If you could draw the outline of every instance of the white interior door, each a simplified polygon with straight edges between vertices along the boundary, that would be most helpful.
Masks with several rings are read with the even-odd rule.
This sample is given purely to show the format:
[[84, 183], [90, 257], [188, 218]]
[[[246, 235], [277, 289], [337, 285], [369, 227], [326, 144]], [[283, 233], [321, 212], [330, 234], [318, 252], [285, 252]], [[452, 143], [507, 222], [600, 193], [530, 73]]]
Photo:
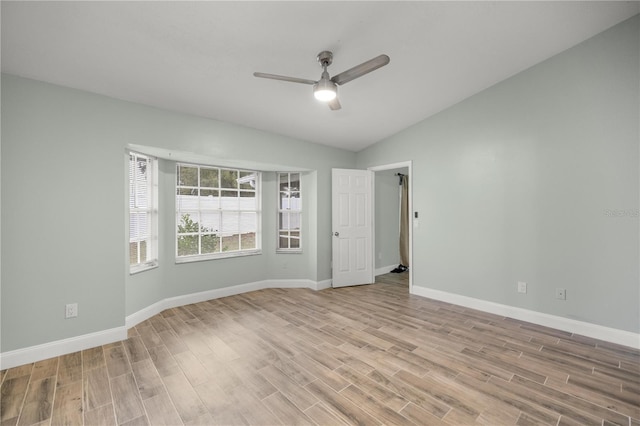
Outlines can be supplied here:
[[332, 216], [333, 236], [332, 253], [332, 287], [340, 287], [374, 283], [374, 272], [372, 251], [373, 243], [372, 204], [372, 188], [373, 172], [368, 170], [332, 169]]

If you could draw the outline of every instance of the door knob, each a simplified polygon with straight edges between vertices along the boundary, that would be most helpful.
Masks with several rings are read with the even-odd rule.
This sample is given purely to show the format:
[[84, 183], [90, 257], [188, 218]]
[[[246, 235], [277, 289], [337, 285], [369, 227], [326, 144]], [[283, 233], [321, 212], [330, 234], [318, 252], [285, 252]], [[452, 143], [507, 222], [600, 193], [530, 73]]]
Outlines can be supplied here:
[[338, 237], [339, 236], [339, 232], [334, 232], [334, 236]]

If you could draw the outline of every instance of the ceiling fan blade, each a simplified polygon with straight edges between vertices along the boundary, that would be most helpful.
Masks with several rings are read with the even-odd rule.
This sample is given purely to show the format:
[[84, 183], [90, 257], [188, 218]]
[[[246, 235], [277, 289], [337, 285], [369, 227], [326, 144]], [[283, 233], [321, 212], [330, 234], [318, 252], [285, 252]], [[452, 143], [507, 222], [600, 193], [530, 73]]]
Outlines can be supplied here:
[[337, 110], [341, 109], [341, 105], [339, 101], [337, 95], [334, 99], [328, 102], [329, 108], [332, 110]]
[[284, 76], [266, 73], [254, 72], [253, 74], [255, 77], [271, 79], [284, 81], [297, 83], [313, 85], [317, 83], [317, 81], [299, 78], [293, 77]]
[[339, 85], [344, 84], [354, 79], [362, 76], [383, 66], [387, 65], [391, 61], [388, 55], [381, 55], [354, 67], [336, 75], [330, 80]]

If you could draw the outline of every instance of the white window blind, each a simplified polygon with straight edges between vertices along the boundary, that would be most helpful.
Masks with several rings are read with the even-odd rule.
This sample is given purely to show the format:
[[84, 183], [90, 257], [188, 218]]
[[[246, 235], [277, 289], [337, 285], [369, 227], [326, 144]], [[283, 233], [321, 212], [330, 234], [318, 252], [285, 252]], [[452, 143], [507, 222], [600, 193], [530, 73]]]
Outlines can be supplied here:
[[130, 272], [136, 272], [157, 266], [157, 246], [158, 242], [157, 219], [158, 212], [157, 203], [157, 162], [154, 158], [132, 152], [129, 156], [129, 248]]

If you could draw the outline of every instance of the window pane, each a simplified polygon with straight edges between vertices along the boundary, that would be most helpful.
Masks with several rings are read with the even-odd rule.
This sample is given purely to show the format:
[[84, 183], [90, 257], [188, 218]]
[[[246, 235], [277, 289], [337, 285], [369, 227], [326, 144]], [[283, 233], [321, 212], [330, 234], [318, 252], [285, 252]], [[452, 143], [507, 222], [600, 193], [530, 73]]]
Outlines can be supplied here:
[[281, 192], [279, 193], [280, 197], [280, 204], [279, 208], [283, 210], [286, 210], [290, 208], [289, 196], [289, 192]]
[[289, 229], [290, 221], [290, 216], [289, 212], [281, 212], [283, 213], [279, 213], [279, 229], [282, 230], [287, 230]]
[[238, 171], [232, 170], [221, 169], [221, 177], [222, 181], [221, 188], [238, 188], [238, 181], [237, 183], [238, 175]]
[[289, 247], [289, 239], [287, 235], [281, 235], [279, 239], [279, 248], [284, 249], [290, 248]]
[[204, 168], [200, 168], [200, 187], [218, 188], [218, 169]]
[[[240, 200], [239, 200], [237, 191], [221, 191], [222, 196], [220, 200], [222, 210], [239, 210], [239, 204]], [[254, 208], [256, 207], [251, 207]]]
[[289, 213], [289, 229], [294, 230], [300, 230], [301, 224], [301, 213], [297, 212], [293, 212]]
[[256, 233], [254, 232], [247, 232], [241, 234], [241, 249], [244, 250], [255, 249], [256, 247]]
[[199, 198], [199, 208], [202, 210], [218, 210], [220, 206], [220, 200], [217, 194], [219, 192], [215, 190], [200, 190], [201, 194]]
[[[239, 194], [240, 197], [247, 198], [255, 198], [256, 196], [256, 195], [255, 191], [240, 191]], [[255, 208], [255, 205], [252, 205], [252, 208]]]
[[200, 217], [202, 221], [200, 225], [200, 231], [203, 233], [215, 233], [219, 232], [220, 228], [220, 218], [221, 214], [218, 210], [217, 212], [202, 212]]
[[302, 204], [299, 193], [292, 193], [290, 198], [289, 201], [289, 209], [294, 210], [298, 210], [296, 211], [302, 210]]
[[228, 197], [237, 198], [238, 196], [238, 191], [234, 191], [224, 190], [225, 191], [221, 191], [221, 196], [224, 197]]
[[178, 236], [178, 256], [183, 256], [194, 255], [198, 254], [198, 235], [190, 235], [188, 236]]
[[235, 234], [233, 235], [227, 236], [223, 236], [222, 239], [222, 246], [221, 248], [223, 252], [230, 251], [235, 251], [239, 250], [239, 234]]
[[205, 234], [207, 235], [202, 235], [201, 240], [201, 253], [203, 254], [210, 253], [214, 253], [219, 251], [219, 237], [214, 234]]
[[147, 241], [145, 240], [146, 241], [142, 241], [139, 243], [140, 261], [141, 263], [149, 260], [149, 258], [147, 254]]
[[192, 166], [178, 165], [177, 172], [177, 186], [187, 186], [198, 187], [198, 168]]
[[300, 242], [299, 238], [291, 238], [290, 241], [290, 248], [300, 248]]
[[241, 182], [239, 186], [240, 189], [255, 189], [256, 183], [256, 173], [254, 172], [240, 172], [240, 176], [239, 178]]
[[135, 265], [139, 263], [138, 256], [138, 242], [130, 242], [130, 265]]
[[237, 234], [239, 230], [239, 212], [223, 212], [222, 214], [220, 227], [219, 229], [220, 233], [225, 234], [223, 235]]
[[257, 213], [253, 212], [241, 212], [240, 215], [240, 221], [238, 229], [242, 232], [257, 232]]
[[201, 189], [200, 192], [200, 196], [203, 197], [218, 197], [219, 195], [219, 191], [217, 190], [205, 189]]
[[291, 173], [289, 174], [290, 178], [290, 190], [293, 191], [300, 191], [300, 174], [298, 173]]
[[280, 191], [289, 191], [289, 174], [287, 173], [280, 173], [279, 176], [279, 185]]
[[177, 230], [179, 234], [193, 233], [199, 233], [198, 213], [184, 213], [179, 215], [177, 225]]

